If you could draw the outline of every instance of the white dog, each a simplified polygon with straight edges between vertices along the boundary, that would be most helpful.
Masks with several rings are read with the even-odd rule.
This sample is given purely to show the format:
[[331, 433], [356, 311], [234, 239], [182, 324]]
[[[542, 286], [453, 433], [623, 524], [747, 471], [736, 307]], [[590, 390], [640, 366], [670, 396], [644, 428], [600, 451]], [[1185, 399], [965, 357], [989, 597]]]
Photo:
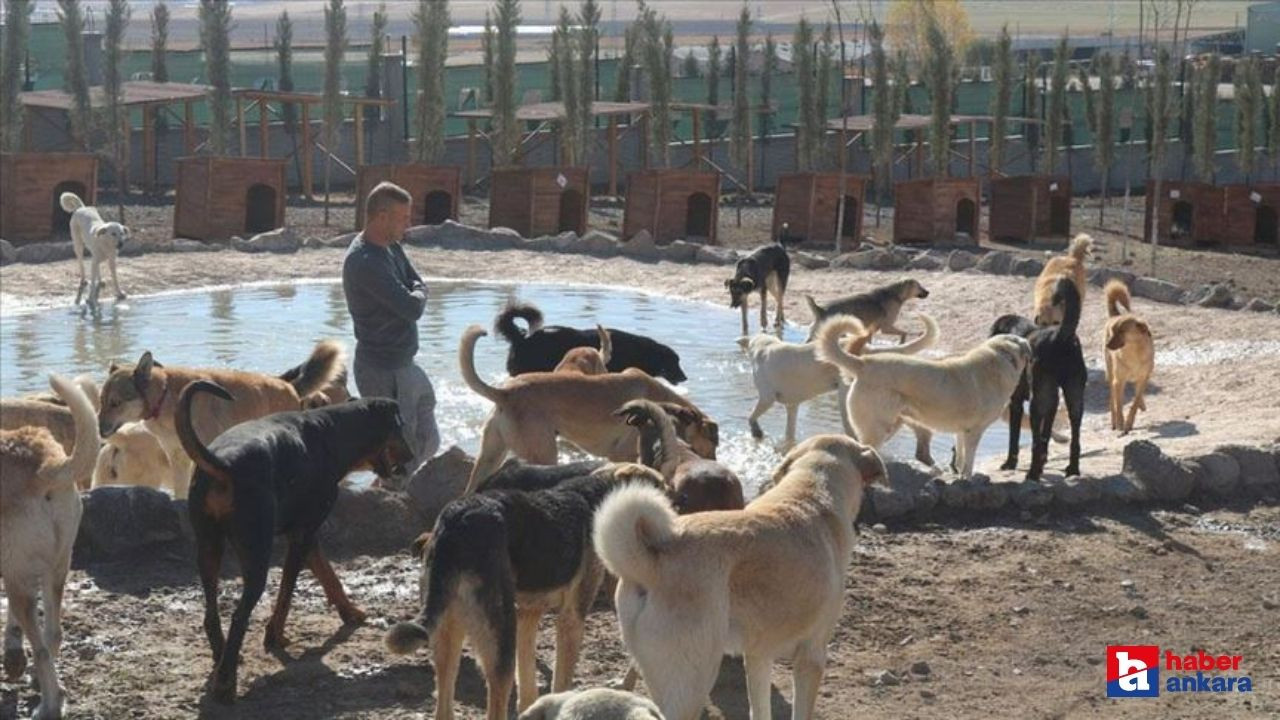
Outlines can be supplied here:
[[[76, 437], [70, 457], [47, 429], [37, 426], [0, 431], [0, 547], [0, 570], [9, 604], [5, 629], [3, 665], [6, 675], [13, 679], [22, 673], [27, 665], [22, 643], [24, 635], [31, 646], [35, 669], [33, 677], [40, 687], [41, 699], [33, 717], [40, 720], [62, 716], [62, 692], [55, 665], [62, 639], [61, 622], [62, 600], [83, 505], [75, 481], [90, 474], [98, 446], [97, 426], [92, 407], [82, 390], [71, 382], [56, 375], [50, 378], [51, 387], [68, 404], [74, 417]], [[40, 628], [38, 602], [42, 598], [45, 625]]]
[[657, 706], [649, 699], [627, 692], [601, 688], [596, 688], [573, 692], [564, 692], [544, 695], [519, 716], [519, 720], [664, 720]]
[[[105, 222], [96, 208], [85, 205], [82, 199], [74, 193], [64, 192], [59, 199], [62, 209], [72, 214], [70, 220], [70, 229], [79, 269], [79, 285], [75, 302], [79, 305], [87, 285], [89, 289], [87, 304], [96, 308], [101, 281], [100, 264], [105, 261], [108, 265], [117, 301], [127, 298], [121, 290], [118, 282], [116, 261], [118, 253], [130, 236], [128, 229], [118, 222]], [[91, 279], [86, 283], [83, 257], [86, 247], [91, 255]]]
[[977, 446], [985, 429], [1000, 416], [1032, 355], [1027, 340], [1013, 335], [995, 335], [963, 355], [937, 360], [886, 353], [863, 358], [848, 353], [840, 345], [841, 336], [851, 334], [862, 336], [868, 334], [859, 320], [846, 316], [827, 322], [819, 332], [817, 358], [835, 364], [856, 379], [847, 396], [848, 413], [857, 438], [877, 449], [904, 423], [918, 424], [935, 431], [956, 433], [957, 468], [962, 478], [972, 474]]

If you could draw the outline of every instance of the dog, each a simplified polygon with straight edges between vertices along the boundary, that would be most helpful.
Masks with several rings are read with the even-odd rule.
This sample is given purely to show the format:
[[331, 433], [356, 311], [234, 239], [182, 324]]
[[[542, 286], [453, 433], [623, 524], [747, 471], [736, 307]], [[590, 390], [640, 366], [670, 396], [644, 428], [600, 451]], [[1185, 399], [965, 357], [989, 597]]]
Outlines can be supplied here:
[[[107, 263], [117, 301], [126, 299], [126, 295], [120, 288], [117, 275], [117, 257], [124, 244], [130, 237], [130, 231], [121, 223], [104, 221], [97, 209], [86, 205], [80, 197], [70, 191], [60, 194], [59, 203], [64, 212], [71, 213], [70, 232], [79, 271], [79, 282], [75, 303], [79, 306], [87, 286], [88, 290], [87, 305], [96, 309], [101, 282], [100, 264]], [[86, 281], [84, 266], [84, 253], [87, 247], [90, 254], [91, 271], [90, 280]]]
[[1092, 255], [1093, 238], [1087, 234], [1081, 233], [1075, 236], [1070, 244], [1066, 255], [1054, 257], [1048, 260], [1036, 281], [1034, 295], [1034, 322], [1041, 327], [1062, 323], [1062, 308], [1054, 304], [1053, 297], [1056, 291], [1057, 278], [1061, 275], [1068, 275], [1076, 286], [1078, 297], [1082, 303], [1086, 294], [1086, 285], [1085, 260]]
[[826, 322], [817, 337], [817, 358], [838, 366], [856, 381], [847, 394], [848, 415], [858, 439], [877, 449], [903, 424], [908, 422], [932, 431], [953, 432], [957, 435], [957, 460], [961, 478], [972, 474], [977, 446], [985, 429], [1000, 416], [1032, 355], [1028, 341], [1015, 335], [997, 335], [961, 356], [935, 360], [890, 353], [862, 357], [846, 352], [839, 342], [842, 335], [868, 335], [858, 319], [843, 315]]
[[231, 404], [200, 397], [195, 401], [193, 423], [200, 438], [211, 439], [235, 424], [276, 412], [301, 409], [304, 398], [330, 386], [344, 370], [341, 346], [332, 341], [322, 341], [315, 346], [302, 371], [291, 382], [260, 373], [232, 370], [167, 367], [154, 360], [150, 351], [145, 352], [135, 365], [110, 365], [108, 378], [102, 387], [99, 416], [99, 432], [107, 439], [126, 422], [142, 422], [145, 428], [155, 435], [168, 456], [173, 474], [172, 485], [177, 499], [187, 498], [193, 463], [182, 450], [176, 434], [175, 415], [179, 393], [194, 379], [209, 379], [228, 389], [238, 399]]
[[[345, 367], [340, 367], [334, 375], [328, 385], [301, 398], [302, 409], [312, 409], [345, 402], [352, 397], [347, 387], [348, 373]], [[277, 376], [281, 379], [292, 384], [299, 380], [306, 370], [310, 359]]]
[[548, 489], [532, 491], [492, 489], [453, 500], [441, 513], [426, 544], [423, 562], [425, 598], [417, 618], [396, 624], [386, 633], [386, 644], [393, 654], [408, 654], [431, 642], [437, 692], [434, 716], [438, 720], [453, 719], [453, 695], [464, 638], [469, 640], [479, 657], [488, 688], [487, 719], [506, 720], [513, 678], [518, 689], [518, 710], [525, 710], [537, 699], [536, 641], [539, 621], [546, 612], [557, 611], [556, 660], [552, 684], [553, 693], [569, 690], [585, 627], [585, 621], [604, 573], [591, 545], [591, 521], [597, 507], [611, 490], [626, 483], [643, 483], [660, 492], [661, 479], [654, 471], [632, 463], [611, 464], [587, 475], [563, 481]]
[[[154, 435], [140, 423], [126, 423], [102, 443], [93, 471], [91, 488], [112, 485], [140, 486], [158, 489], [167, 483], [171, 483], [173, 475], [169, 458]], [[169, 487], [176, 494], [177, 488]]]
[[[567, 353], [575, 347], [599, 347], [600, 337], [597, 330], [585, 330], [559, 326], [543, 326], [543, 314], [533, 305], [526, 303], [510, 303], [495, 319], [494, 330], [510, 344], [506, 365], [507, 373], [513, 377], [526, 373], [552, 371]], [[628, 368], [637, 368], [654, 377], [660, 377], [677, 386], [688, 379], [680, 365], [680, 357], [672, 348], [648, 337], [610, 328], [611, 348], [608, 370], [616, 374]], [[529, 330], [521, 330], [516, 323], [517, 318], [525, 320]]]
[[762, 330], [767, 328], [767, 295], [773, 295], [775, 302], [775, 328], [782, 329], [784, 321], [784, 298], [790, 274], [790, 257], [780, 238], [773, 243], [756, 249], [751, 254], [737, 262], [733, 278], [725, 280], [725, 285], [730, 293], [730, 308], [741, 308], [742, 335], [749, 334], [747, 315], [750, 295], [754, 292], [760, 293], [760, 317]]
[[[265, 588], [275, 535], [287, 534], [288, 542], [276, 603], [263, 640], [268, 650], [286, 645], [283, 631], [297, 577], [305, 561], [345, 624], [361, 623], [366, 615], [352, 603], [318, 545], [316, 536], [338, 497], [338, 483], [352, 471], [369, 469], [384, 478], [403, 473], [403, 464], [411, 459], [396, 401], [383, 398], [362, 399], [317, 409], [280, 412], [232, 426], [205, 446], [194, 428], [193, 403], [196, 395], [204, 392], [231, 403], [235, 397], [218, 383], [201, 379], [188, 382], [179, 395], [175, 417], [176, 432], [182, 447], [196, 465], [188, 506], [205, 600], [204, 628], [213, 656], [212, 692], [216, 701], [234, 701], [240, 650], [251, 614]], [[236, 554], [244, 578], [242, 594], [224, 638], [218, 606], [218, 586], [224, 546], [229, 542]]]
[[[1120, 430], [1122, 435], [1131, 432], [1138, 409], [1145, 411], [1145, 389], [1154, 370], [1155, 352], [1153, 334], [1147, 322], [1132, 313], [1129, 290], [1122, 281], [1113, 278], [1104, 288], [1108, 317], [1103, 333], [1106, 374], [1109, 390], [1109, 404], [1112, 430]], [[1126, 418], [1123, 411], [1125, 386], [1131, 382], [1135, 385], [1135, 396]]]
[[[758, 419], [776, 403], [784, 404], [787, 414], [783, 447], [788, 450], [795, 442], [797, 411], [801, 404], [828, 392], [839, 390], [845, 391], [846, 386], [839, 370], [835, 365], [817, 359], [815, 343], [789, 343], [766, 333], [761, 333], [749, 338], [738, 338], [739, 345], [748, 352], [752, 362], [752, 378], [758, 394], [756, 405], [748, 418], [752, 437], [759, 441], [764, 436]], [[924, 334], [909, 344], [890, 348], [865, 348], [861, 354], [892, 352], [902, 354], [915, 354], [936, 345], [939, 334], [937, 323], [931, 316], [920, 315], [925, 327]], [[917, 444], [917, 460], [933, 465], [928, 443]], [[853, 432], [841, 402], [841, 421], [847, 434]]]
[[[1081, 299], [1071, 276], [1061, 275], [1057, 281], [1052, 297], [1055, 307], [1060, 309], [1061, 324], [1038, 328], [1028, 339], [1032, 353], [1030, 368], [1030, 407], [1032, 442], [1032, 459], [1026, 478], [1030, 481], [1040, 480], [1046, 462], [1053, 421], [1057, 413], [1060, 389], [1066, 406], [1070, 428], [1070, 459], [1065, 471], [1066, 476], [1079, 475], [1080, 427], [1083, 416], [1087, 371], [1080, 342], [1076, 334], [1081, 312]], [[1011, 457], [1016, 467], [1017, 427], [1011, 427]], [[1010, 398], [1010, 405], [1021, 404], [1022, 398]]]
[[600, 342], [599, 349], [591, 347], [577, 347], [568, 351], [558, 365], [554, 368], [553, 372], [576, 372], [587, 375], [603, 375], [609, 372], [607, 366], [612, 353], [612, 345], [609, 331], [598, 325], [597, 329]]
[[628, 692], [602, 688], [544, 695], [519, 716], [518, 720], [664, 720], [660, 710], [651, 700]]
[[[64, 697], [55, 666], [62, 640], [61, 613], [72, 550], [83, 509], [76, 482], [91, 472], [99, 441], [93, 409], [85, 393], [71, 381], [53, 374], [49, 384], [70, 409], [75, 425], [75, 440], [69, 457], [47, 428], [36, 426], [0, 431], [0, 557], [0, 570], [9, 604], [5, 628], [3, 664], [6, 675], [15, 680], [26, 668], [23, 637], [31, 644], [35, 670], [33, 678], [38, 684], [42, 696], [33, 717], [38, 720], [61, 717]], [[42, 598], [44, 627], [39, 626], [37, 598]]]
[[[1031, 430], [1032, 426], [1029, 413], [1024, 413], [1024, 403], [1030, 396], [1029, 366], [1011, 395], [1009, 404], [1002, 413], [1002, 417], [1009, 425], [1009, 446], [1006, 460], [1001, 466], [1001, 470], [1012, 470], [1016, 468], [1019, 451], [1019, 434], [1022, 429]], [[989, 337], [1006, 334], [1028, 338], [1039, 328], [1030, 320], [1018, 314], [1007, 314], [998, 318], [991, 327]], [[1055, 443], [1064, 444], [1070, 439], [1054, 429], [1052, 436]], [[1054, 424], [1068, 422], [1064, 405], [1055, 417]], [[952, 468], [955, 469], [954, 454], [953, 450]]]
[[[692, 413], [680, 405], [655, 403], [647, 400], [634, 400], [624, 404], [615, 414], [624, 419], [627, 424], [639, 429], [639, 463], [659, 473], [669, 486], [673, 505], [679, 514], [717, 510], [741, 509], [745, 505], [741, 481], [732, 470], [716, 461], [703, 458], [679, 439], [673, 417]], [[697, 421], [691, 418], [687, 422]]]
[[826, 649], [843, 610], [847, 568], [853, 546], [853, 525], [869, 483], [886, 481], [886, 467], [876, 451], [843, 435], [818, 435], [794, 447], [774, 472], [775, 485], [743, 509], [678, 516], [661, 490], [637, 485], [613, 491], [595, 515], [593, 534], [596, 550], [607, 569], [619, 577], [615, 600], [623, 642], [641, 670], [652, 697], [668, 720], [698, 719], [715, 682], [723, 653], [744, 655], [751, 718], [770, 718], [770, 672], [775, 659], [790, 659], [794, 676], [793, 718], [811, 718], [825, 665]]
[[[40, 427], [46, 429], [68, 455], [72, 453], [77, 439], [77, 428], [73, 410], [55, 393], [34, 393], [20, 397], [0, 399], [0, 430], [16, 430], [26, 427]], [[76, 385], [89, 400], [96, 413], [98, 397], [98, 387], [88, 374], [75, 377], [71, 382]], [[91, 487], [91, 473], [76, 478], [77, 489], [86, 490]]]
[[635, 460], [638, 433], [612, 413], [624, 403], [633, 399], [647, 399], [679, 405], [695, 412], [696, 422], [687, 427], [685, 440], [703, 457], [714, 459], [719, 438], [717, 425], [687, 400], [661, 382], [633, 367], [622, 372], [593, 376], [576, 373], [528, 373], [511, 378], [501, 387], [490, 386], [479, 377], [474, 364], [474, 348], [478, 338], [487, 334], [479, 325], [472, 325], [464, 331], [459, 348], [459, 364], [464, 381], [474, 392], [496, 404], [482, 430], [481, 447], [467, 485], [466, 495], [474, 492], [480, 481], [497, 470], [509, 452], [530, 463], [549, 465], [557, 462], [557, 436], [563, 437], [590, 454], [616, 461]]
[[906, 279], [876, 289], [870, 292], [852, 295], [836, 300], [825, 306], [820, 305], [809, 295], [804, 296], [813, 318], [806, 342], [812, 342], [823, 322], [836, 315], [851, 315], [858, 318], [867, 328], [898, 335], [900, 344], [905, 343], [908, 333], [896, 327], [898, 316], [904, 304], [910, 300], [928, 298], [929, 292], [915, 279]]

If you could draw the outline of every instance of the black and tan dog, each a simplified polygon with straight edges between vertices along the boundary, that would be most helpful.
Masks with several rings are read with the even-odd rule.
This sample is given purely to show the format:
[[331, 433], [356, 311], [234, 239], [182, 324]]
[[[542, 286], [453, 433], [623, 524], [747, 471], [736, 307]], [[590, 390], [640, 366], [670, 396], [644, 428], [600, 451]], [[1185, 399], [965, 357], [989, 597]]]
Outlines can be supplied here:
[[733, 279], [724, 280], [730, 295], [730, 308], [741, 308], [742, 335], [749, 334], [747, 315], [750, 295], [757, 291], [760, 296], [760, 317], [762, 330], [767, 329], [767, 295], [772, 294], [776, 303], [775, 326], [781, 328], [784, 322], [784, 298], [790, 274], [790, 258], [780, 236], [774, 243], [757, 248], [751, 254], [737, 262]]
[[[329, 602], [336, 607], [344, 623], [360, 623], [366, 616], [347, 597], [339, 580], [317, 545], [317, 533], [337, 499], [339, 482], [353, 470], [370, 469], [385, 478], [402, 472], [401, 465], [413, 456], [402, 434], [402, 423], [395, 400], [363, 399], [317, 409], [282, 412], [232, 426], [205, 447], [192, 428], [191, 407], [194, 396], [204, 391], [231, 402], [233, 395], [216, 383], [200, 379], [186, 385], [179, 398], [176, 419], [178, 439], [196, 465], [188, 507], [196, 543], [198, 565], [205, 597], [204, 627], [214, 658], [213, 692], [216, 699], [226, 702], [234, 700], [239, 654], [250, 616], [265, 588], [275, 535], [284, 534], [289, 541], [276, 602], [263, 642], [268, 649], [285, 645], [283, 630], [296, 580], [304, 562], [320, 583]], [[242, 594], [224, 639], [218, 607], [218, 584], [223, 552], [228, 540], [237, 555], [244, 579]]]
[[930, 293], [915, 279], [905, 279], [870, 291], [837, 299], [824, 306], [819, 304], [809, 295], [804, 296], [813, 318], [806, 343], [813, 341], [820, 326], [828, 319], [837, 315], [851, 315], [858, 318], [869, 330], [898, 335], [900, 344], [905, 342], [908, 333], [895, 326], [904, 304], [913, 299], [925, 299]]
[[[603, 577], [603, 568], [591, 545], [592, 520], [596, 508], [611, 491], [633, 482], [661, 489], [662, 479], [653, 471], [633, 463], [610, 464], [573, 479], [555, 478], [554, 486], [539, 490], [489, 489], [453, 501], [442, 511], [429, 538], [425, 538], [423, 564], [424, 605], [417, 618], [394, 625], [385, 638], [391, 652], [409, 654], [431, 642], [437, 692], [434, 717], [438, 720], [453, 719], [453, 696], [464, 639], [468, 639], [478, 655], [488, 685], [487, 716], [490, 720], [506, 720], [513, 681], [518, 687], [518, 708], [523, 711], [537, 699], [535, 640], [539, 621], [546, 612], [557, 611], [556, 660], [552, 685], [553, 693], [569, 689], [582, 641], [585, 619]], [[546, 477], [519, 478], [525, 471], [540, 476], [545, 468], [512, 465], [502, 483], [519, 487], [543, 485]]]
[[1082, 297], [1072, 276], [1064, 273], [1057, 281], [1051, 299], [1052, 305], [1061, 320], [1061, 324], [1039, 328], [1028, 337], [1032, 352], [1030, 367], [1030, 410], [1033, 447], [1031, 465], [1026, 476], [1028, 480], [1039, 480], [1046, 463], [1053, 422], [1057, 413], [1060, 391], [1065, 401], [1070, 427], [1069, 462], [1064, 471], [1066, 476], [1079, 475], [1080, 430], [1084, 409], [1087, 370], [1077, 332], [1081, 311]]

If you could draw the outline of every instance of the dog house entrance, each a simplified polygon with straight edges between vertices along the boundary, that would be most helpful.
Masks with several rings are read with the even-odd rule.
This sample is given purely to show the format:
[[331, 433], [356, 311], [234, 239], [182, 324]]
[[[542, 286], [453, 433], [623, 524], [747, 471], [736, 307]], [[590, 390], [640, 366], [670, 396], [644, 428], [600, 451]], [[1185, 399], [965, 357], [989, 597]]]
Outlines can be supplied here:
[[973, 200], [965, 198], [958, 201], [956, 208], [956, 220], [955, 231], [958, 233], [963, 233], [967, 234], [971, 237], [975, 235], [976, 225], [976, 206]]
[[452, 198], [450, 194], [440, 189], [427, 194], [423, 204], [423, 225], [438, 225], [449, 219], [452, 214]]
[[857, 223], [859, 216], [860, 210], [858, 202], [856, 198], [847, 194], [844, 201], [843, 218], [843, 223], [841, 226], [841, 233], [843, 238], [853, 238], [857, 230]]
[[1255, 209], [1254, 243], [1274, 245], [1280, 243], [1280, 228], [1278, 228], [1278, 221], [1276, 209], [1270, 206], [1260, 205]]
[[52, 220], [51, 229], [53, 235], [69, 235], [69, 223], [71, 214], [63, 210], [60, 203], [60, 198], [63, 193], [70, 192], [75, 194], [87, 203], [87, 192], [84, 184], [76, 181], [66, 181], [56, 186], [52, 194]]
[[254, 184], [248, 188], [246, 195], [244, 229], [246, 233], [259, 233], [276, 229], [276, 214], [277, 192], [275, 188], [264, 184]]
[[1063, 196], [1051, 196], [1050, 201], [1050, 234], [1060, 236], [1070, 235], [1070, 198]]
[[706, 193], [692, 193], [687, 200], [685, 231], [686, 238], [699, 238], [704, 239], [711, 237], [711, 223], [712, 211], [711, 198]]
[[1172, 210], [1172, 224], [1170, 233], [1173, 238], [1190, 236], [1193, 229], [1193, 225], [1194, 209], [1191, 203], [1181, 200], [1174, 203]]
[[562, 191], [560, 198], [558, 226], [558, 232], [573, 231], [578, 232], [580, 228], [580, 222], [584, 208], [582, 194], [573, 188]]

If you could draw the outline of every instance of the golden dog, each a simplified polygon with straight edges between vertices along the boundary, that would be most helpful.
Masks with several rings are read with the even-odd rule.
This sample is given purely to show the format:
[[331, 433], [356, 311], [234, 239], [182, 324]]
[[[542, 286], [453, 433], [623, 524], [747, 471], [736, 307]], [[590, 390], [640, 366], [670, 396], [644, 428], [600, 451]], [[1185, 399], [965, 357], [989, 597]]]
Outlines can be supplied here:
[[[1154, 369], [1154, 344], [1153, 335], [1147, 322], [1132, 314], [1130, 294], [1126, 285], [1118, 279], [1113, 279], [1105, 285], [1104, 293], [1109, 318], [1103, 331], [1106, 377], [1110, 391], [1109, 400], [1112, 430], [1121, 430], [1123, 435], [1131, 431], [1139, 408], [1145, 412], [1145, 390]], [[1126, 418], [1123, 411], [1125, 387], [1129, 382], [1135, 385], [1135, 396]]]
[[1093, 240], [1088, 234], [1080, 233], [1071, 242], [1066, 255], [1051, 258], [1045, 265], [1036, 282], [1034, 296], [1034, 323], [1043, 326], [1061, 324], [1063, 312], [1061, 307], [1053, 305], [1053, 295], [1058, 276], [1066, 275], [1072, 279], [1083, 303], [1086, 291], [1085, 259], [1092, 255]]
[[600, 348], [586, 347], [576, 347], [568, 351], [558, 365], [554, 368], [553, 372], [577, 372], [587, 375], [602, 375], [608, 373], [607, 365], [611, 357], [612, 351], [612, 345], [610, 333], [601, 325], [597, 325], [600, 341]]

